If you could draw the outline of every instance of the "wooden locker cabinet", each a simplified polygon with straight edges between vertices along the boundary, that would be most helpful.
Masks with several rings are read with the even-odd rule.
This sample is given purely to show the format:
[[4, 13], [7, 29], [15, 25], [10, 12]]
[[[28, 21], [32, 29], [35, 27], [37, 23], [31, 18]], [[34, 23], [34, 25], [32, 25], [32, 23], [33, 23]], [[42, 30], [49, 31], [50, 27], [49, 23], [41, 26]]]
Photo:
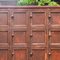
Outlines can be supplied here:
[[24, 6], [22, 7], [0, 7], [0, 60], [59, 60], [60, 58], [60, 7], [42, 7], [32, 6], [34, 7], [28, 6], [24, 7]]

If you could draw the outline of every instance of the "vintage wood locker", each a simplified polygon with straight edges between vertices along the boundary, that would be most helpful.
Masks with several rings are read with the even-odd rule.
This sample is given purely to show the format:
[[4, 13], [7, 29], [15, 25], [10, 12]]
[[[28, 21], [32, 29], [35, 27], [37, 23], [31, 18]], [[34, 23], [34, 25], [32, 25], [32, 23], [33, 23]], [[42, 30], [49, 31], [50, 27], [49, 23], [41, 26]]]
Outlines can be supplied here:
[[60, 58], [60, 7], [48, 7], [44, 6], [46, 7], [29, 6], [23, 6], [19, 7], [0, 7], [0, 60], [59, 60]]

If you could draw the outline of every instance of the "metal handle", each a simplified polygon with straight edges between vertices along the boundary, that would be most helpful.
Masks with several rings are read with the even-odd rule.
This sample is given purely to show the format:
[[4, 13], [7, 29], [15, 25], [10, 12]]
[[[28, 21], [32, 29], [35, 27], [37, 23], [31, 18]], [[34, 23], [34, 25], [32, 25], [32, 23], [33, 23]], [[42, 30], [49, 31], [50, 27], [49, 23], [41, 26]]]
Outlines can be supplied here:
[[49, 52], [48, 54], [50, 57], [51, 53], [51, 52]]
[[11, 15], [12, 20], [14, 17], [14, 15]]
[[49, 38], [51, 38], [51, 32], [50, 30], [48, 36], [49, 34]]
[[49, 17], [50, 20], [51, 16], [50, 13], [48, 17]]
[[32, 12], [30, 12], [30, 18], [32, 18]]
[[12, 33], [12, 37], [14, 37], [14, 33]]
[[12, 52], [12, 56], [16, 53]]
[[33, 54], [34, 53], [30, 52], [30, 56], [33, 56]]
[[49, 11], [48, 19], [49, 21], [49, 25], [51, 22], [51, 13]]

